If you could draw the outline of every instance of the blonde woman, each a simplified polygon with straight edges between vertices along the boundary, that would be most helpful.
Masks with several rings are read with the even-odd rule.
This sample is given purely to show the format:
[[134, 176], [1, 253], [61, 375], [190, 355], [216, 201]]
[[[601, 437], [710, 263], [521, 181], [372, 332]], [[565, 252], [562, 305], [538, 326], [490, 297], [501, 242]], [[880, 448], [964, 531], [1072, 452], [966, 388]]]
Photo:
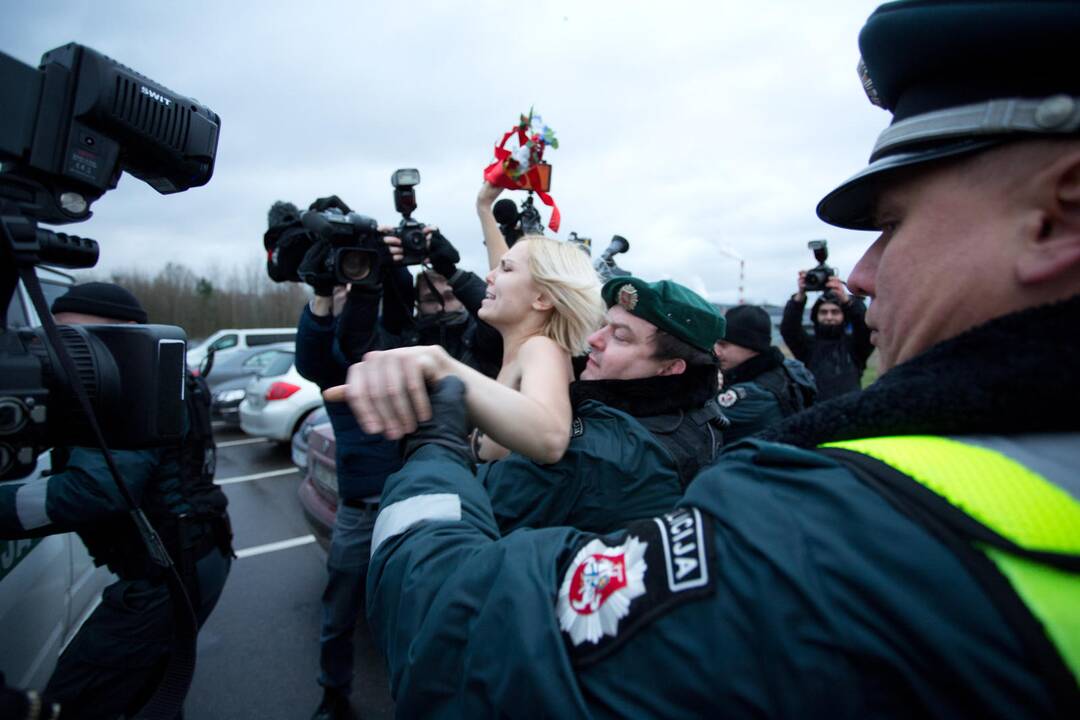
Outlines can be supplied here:
[[587, 256], [575, 247], [540, 236], [525, 236], [504, 253], [487, 277], [487, 292], [478, 316], [499, 331], [503, 340], [503, 364], [496, 381], [455, 360], [440, 346], [413, 347], [370, 353], [348, 371], [348, 401], [366, 433], [380, 433], [393, 440], [415, 430], [417, 422], [429, 419], [431, 412], [425, 384], [452, 374], [465, 382], [468, 414], [478, 430], [473, 446], [480, 461], [495, 460], [513, 450], [543, 464], [557, 462], [569, 444], [572, 413], [568, 387], [573, 378], [570, 358], [585, 353], [587, 337], [602, 324], [604, 308], [599, 291], [599, 282]]

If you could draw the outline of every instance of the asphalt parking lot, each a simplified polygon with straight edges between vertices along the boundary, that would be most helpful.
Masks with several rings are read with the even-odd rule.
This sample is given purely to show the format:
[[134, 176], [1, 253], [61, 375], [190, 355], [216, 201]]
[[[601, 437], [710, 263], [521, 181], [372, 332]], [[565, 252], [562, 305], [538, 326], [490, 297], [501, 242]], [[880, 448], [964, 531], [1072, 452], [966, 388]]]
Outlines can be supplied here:
[[[301, 511], [296, 493], [303, 475], [291, 464], [288, 448], [232, 430], [215, 429], [218, 452], [216, 479], [228, 497], [237, 554], [221, 599], [200, 634], [197, 667], [184, 715], [192, 720], [277, 719], [309, 719], [321, 697], [318, 676], [320, 598], [325, 582], [325, 553], [315, 541]], [[392, 718], [393, 710], [384, 663], [370, 642], [366, 626], [360, 622], [356, 633], [356, 671], [351, 702], [359, 718]]]

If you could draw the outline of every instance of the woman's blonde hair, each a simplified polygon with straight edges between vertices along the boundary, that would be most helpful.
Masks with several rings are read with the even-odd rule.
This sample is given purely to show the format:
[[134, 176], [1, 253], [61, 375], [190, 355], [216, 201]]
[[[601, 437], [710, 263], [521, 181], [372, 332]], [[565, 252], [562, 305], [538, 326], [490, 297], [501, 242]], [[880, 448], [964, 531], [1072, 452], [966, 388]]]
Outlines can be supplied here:
[[605, 306], [601, 296], [599, 278], [586, 254], [574, 246], [539, 235], [526, 235], [517, 242], [529, 242], [529, 270], [533, 280], [542, 291], [546, 293], [554, 304], [543, 333], [572, 355], [581, 355], [587, 348], [587, 338], [603, 324]]

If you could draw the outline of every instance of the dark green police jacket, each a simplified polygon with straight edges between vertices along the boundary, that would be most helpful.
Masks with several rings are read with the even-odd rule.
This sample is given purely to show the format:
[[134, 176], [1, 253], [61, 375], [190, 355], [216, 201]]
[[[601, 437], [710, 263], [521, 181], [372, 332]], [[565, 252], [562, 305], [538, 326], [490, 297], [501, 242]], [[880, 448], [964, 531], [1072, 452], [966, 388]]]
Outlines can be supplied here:
[[543, 527], [565, 525], [601, 532], [612, 530], [630, 521], [653, 516], [672, 509], [683, 493], [675, 460], [663, 443], [631, 415], [590, 399], [575, 407], [571, 441], [562, 459], [551, 465], [539, 464], [515, 452], [500, 461], [479, 465], [477, 477], [488, 493], [496, 522], [503, 533], [521, 527]]
[[[405, 717], [943, 717], [1046, 717], [1061, 713], [1033, 657], [965, 564], [926, 524], [906, 514], [847, 464], [815, 449], [828, 441], [909, 433], [948, 435], [1045, 433], [1051, 448], [1067, 454], [1080, 424], [1075, 415], [1046, 413], [1054, 397], [1080, 396], [1080, 341], [1069, 331], [1080, 311], [1080, 299], [1007, 317], [957, 337], [892, 370], [865, 392], [797, 414], [771, 433], [780, 443], [756, 439], [735, 444], [696, 478], [675, 510], [602, 536], [570, 528], [522, 529], [501, 537], [490, 500], [463, 460], [441, 446], [425, 445], [387, 482], [376, 527], [368, 586], [368, 616], [378, 643], [386, 654], [397, 711]], [[1022, 346], [1026, 352], [1002, 360], [999, 348]]]
[[816, 393], [813, 377], [799, 361], [784, 358], [778, 348], [773, 348], [748, 360], [732, 370], [724, 372], [724, 384], [718, 397], [718, 404], [730, 423], [724, 434], [725, 442], [729, 444], [758, 433], [781, 422], [785, 418], [810, 406]]
[[571, 383], [573, 414], [570, 442], [564, 456], [557, 463], [542, 465], [516, 453], [478, 468], [477, 475], [488, 492], [498, 527], [505, 533], [517, 528], [567, 525], [596, 532], [607, 532], [634, 520], [650, 517], [671, 510], [700, 468], [716, 460], [722, 440], [723, 416], [713, 398], [716, 388], [716, 368], [709, 366], [696, 366], [679, 375], [623, 380], [592, 380]]

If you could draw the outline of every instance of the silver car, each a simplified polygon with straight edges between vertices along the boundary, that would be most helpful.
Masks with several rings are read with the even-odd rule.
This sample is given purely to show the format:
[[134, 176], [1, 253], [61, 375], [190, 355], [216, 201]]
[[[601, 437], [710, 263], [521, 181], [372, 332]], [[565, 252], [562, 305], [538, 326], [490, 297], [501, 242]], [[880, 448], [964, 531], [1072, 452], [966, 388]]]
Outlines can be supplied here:
[[321, 407], [323, 402], [320, 389], [316, 384], [300, 376], [294, 365], [294, 352], [279, 350], [262, 373], [250, 381], [245, 390], [245, 396], [239, 405], [240, 425], [244, 432], [250, 435], [269, 438], [284, 443], [290, 442], [294, 434], [308, 414]]

